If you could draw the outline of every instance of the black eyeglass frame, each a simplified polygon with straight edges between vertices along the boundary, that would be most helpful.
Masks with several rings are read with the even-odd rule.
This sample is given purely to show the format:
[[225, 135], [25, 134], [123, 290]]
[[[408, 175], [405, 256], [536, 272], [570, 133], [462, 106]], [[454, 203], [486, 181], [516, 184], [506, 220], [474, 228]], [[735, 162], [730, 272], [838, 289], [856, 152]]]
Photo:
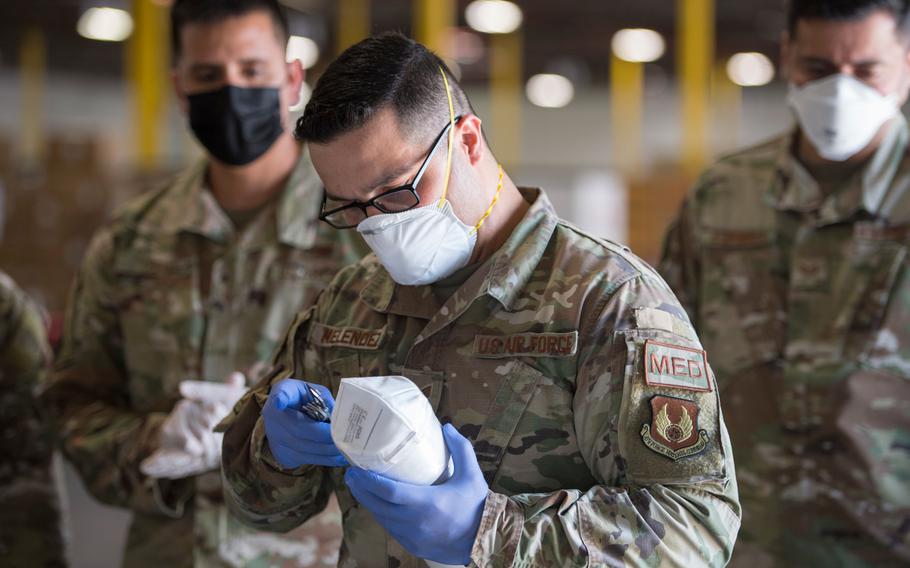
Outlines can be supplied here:
[[[319, 219], [336, 229], [347, 229], [356, 227], [359, 222], [355, 224], [337, 224], [331, 221], [329, 217], [346, 210], [358, 207], [363, 213], [364, 219], [367, 218], [367, 207], [373, 207], [383, 213], [389, 214], [405, 212], [415, 208], [420, 204], [420, 197], [416, 190], [418, 185], [440, 145], [451, 127], [459, 122], [462, 116], [458, 114], [453, 121], [448, 122], [444, 128], [434, 141], [428, 154], [412, 181], [384, 192], [372, 198], [366, 202], [352, 202], [326, 212], [327, 194], [324, 189], [322, 204]], [[377, 201], [387, 197], [392, 194], [405, 191], [410, 192], [415, 200], [414, 204], [403, 209], [391, 210], [384, 207]]]

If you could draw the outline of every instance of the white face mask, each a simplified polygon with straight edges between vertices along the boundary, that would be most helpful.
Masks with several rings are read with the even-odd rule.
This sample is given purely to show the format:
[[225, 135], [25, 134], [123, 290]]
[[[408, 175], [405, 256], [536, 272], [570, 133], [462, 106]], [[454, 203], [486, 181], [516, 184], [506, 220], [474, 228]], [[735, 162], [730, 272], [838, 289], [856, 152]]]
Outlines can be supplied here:
[[364, 220], [356, 227], [395, 282], [404, 285], [427, 285], [447, 277], [466, 265], [472, 255], [477, 238], [477, 231], [457, 218], [449, 202], [445, 200], [442, 208], [434, 204], [399, 213], [375, 215]]
[[838, 74], [797, 87], [791, 84], [788, 99], [789, 104], [795, 111], [803, 132], [823, 158], [834, 161], [844, 161], [856, 154], [868, 145], [885, 122], [898, 113], [897, 96], [892, 94], [885, 96], [851, 76]]

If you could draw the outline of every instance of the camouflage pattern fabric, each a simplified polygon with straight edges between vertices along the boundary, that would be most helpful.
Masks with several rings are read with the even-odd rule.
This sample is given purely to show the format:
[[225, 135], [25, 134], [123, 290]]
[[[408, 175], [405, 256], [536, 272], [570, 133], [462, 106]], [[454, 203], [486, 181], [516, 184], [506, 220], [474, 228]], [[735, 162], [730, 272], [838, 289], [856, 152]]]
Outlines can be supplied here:
[[490, 490], [471, 560], [478, 566], [723, 566], [731, 552], [739, 525], [739, 509], [731, 451], [710, 369], [685, 313], [659, 275], [623, 247], [590, 237], [557, 218], [547, 197], [538, 190], [522, 190], [531, 208], [505, 244], [446, 298], [440, 298], [431, 286], [397, 286], [373, 255], [341, 272], [311, 310], [299, 315], [276, 358], [276, 367], [236, 407], [220, 427], [225, 430], [223, 460], [227, 499], [238, 515], [263, 528], [290, 530], [320, 511], [333, 491], [345, 516], [340, 566], [424, 566], [408, 553], [352, 497], [343, 480], [343, 470], [308, 466], [286, 471], [271, 457], [259, 413], [273, 383], [289, 376], [322, 383], [336, 393], [341, 377], [402, 374], [422, 388], [442, 421], [452, 423], [471, 441]]
[[824, 191], [792, 155], [793, 133], [722, 159], [702, 176], [667, 236], [661, 271], [683, 302], [711, 357], [726, 408], [736, 458], [744, 515], [743, 528], [733, 565], [750, 567], [868, 567], [907, 566], [910, 559], [910, 272], [907, 261], [910, 242], [910, 169], [907, 124], [897, 119], [885, 140], [865, 167]]
[[237, 233], [204, 184], [205, 163], [188, 170], [168, 188], [139, 198], [117, 214], [113, 222], [95, 236], [79, 273], [70, 303], [62, 348], [46, 398], [55, 409], [66, 455], [79, 471], [88, 489], [103, 502], [132, 509], [134, 516], [127, 543], [125, 566], [308, 566], [335, 565], [340, 534], [340, 517], [337, 509], [292, 534], [281, 536], [251, 531], [230, 515], [223, 503], [220, 475], [217, 471], [185, 480], [156, 482], [141, 475], [138, 464], [157, 447], [160, 425], [179, 397], [178, 384], [185, 379], [221, 381], [232, 371], [243, 371], [251, 382], [258, 378], [296, 313], [309, 306], [341, 267], [360, 258], [366, 249], [356, 234], [336, 233], [317, 220], [323, 188], [305, 152], [282, 194]]
[[59, 506], [55, 483], [51, 473], [52, 442], [46, 416], [38, 404], [37, 391], [45, 377], [50, 357], [44, 323], [37, 309], [7, 275], [0, 271], [0, 564], [13, 568], [65, 566], [64, 544], [61, 530]]

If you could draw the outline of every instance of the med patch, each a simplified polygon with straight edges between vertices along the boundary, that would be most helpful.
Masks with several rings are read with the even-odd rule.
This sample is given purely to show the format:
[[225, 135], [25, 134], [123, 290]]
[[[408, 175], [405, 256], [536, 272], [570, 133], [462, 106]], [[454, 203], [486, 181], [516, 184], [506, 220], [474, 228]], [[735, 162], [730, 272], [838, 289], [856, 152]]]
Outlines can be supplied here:
[[711, 382], [708, 375], [706, 355], [705, 351], [651, 340], [646, 340], [644, 354], [644, 374], [645, 382], [650, 386], [671, 388], [703, 392], [712, 392]]
[[674, 461], [700, 453], [707, 447], [708, 441], [707, 431], [698, 428], [699, 405], [695, 402], [685, 399], [663, 396], [653, 396], [650, 401], [652, 421], [643, 425], [640, 432], [644, 444], [650, 449]]

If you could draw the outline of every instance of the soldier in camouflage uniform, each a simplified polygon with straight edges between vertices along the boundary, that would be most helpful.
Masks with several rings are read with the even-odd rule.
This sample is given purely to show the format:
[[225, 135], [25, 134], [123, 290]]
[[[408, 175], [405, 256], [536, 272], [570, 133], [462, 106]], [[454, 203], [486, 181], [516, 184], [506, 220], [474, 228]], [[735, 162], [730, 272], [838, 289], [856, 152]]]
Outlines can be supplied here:
[[44, 323], [38, 311], [26, 296], [5, 273], [0, 272], [0, 465], [0, 564], [13, 568], [65, 566], [64, 550], [57, 494], [51, 471], [51, 458], [53, 450], [45, 415], [39, 407], [36, 392], [44, 379], [50, 356]]
[[[79, 471], [88, 489], [101, 501], [133, 510], [124, 564], [128, 566], [319, 566], [336, 564], [341, 532], [338, 509], [286, 536], [251, 531], [232, 517], [224, 505], [217, 459], [213, 471], [179, 479], [151, 478], [139, 466], [163, 444], [162, 428], [177, 411], [178, 385], [186, 379], [219, 382], [239, 370], [251, 382], [258, 378], [296, 313], [310, 306], [340, 268], [359, 259], [365, 251], [359, 236], [332, 231], [317, 220], [323, 189], [312, 167], [306, 148], [293, 139], [286, 110], [295, 103], [303, 77], [299, 62], [285, 63], [286, 28], [277, 4], [272, 1], [180, 0], [174, 4], [174, 32], [179, 39], [175, 74], [179, 88], [194, 92], [207, 85], [200, 102], [216, 110], [210, 115], [189, 96], [190, 123], [210, 155], [178, 177], [168, 188], [142, 196], [124, 207], [94, 238], [79, 273], [70, 302], [62, 348], [46, 397], [55, 409], [65, 453]], [[218, 131], [220, 117], [238, 123], [233, 141]], [[249, 108], [261, 93], [273, 98], [256, 113]], [[245, 139], [245, 134], [276, 132], [277, 140]], [[244, 117], [272, 116], [272, 120], [250, 126]], [[206, 100], [227, 93], [228, 100]]]
[[[712, 373], [685, 313], [660, 277], [626, 248], [592, 237], [559, 219], [541, 189], [517, 189], [497, 165], [466, 98], [440, 60], [414, 41], [389, 33], [363, 41], [340, 56], [324, 73], [298, 127], [298, 136], [308, 140], [328, 195], [351, 206], [340, 212], [327, 203], [323, 217], [336, 226], [383, 218], [362, 203], [406, 182], [426, 207], [434, 207], [442, 195], [472, 223], [487, 212], [470, 259], [441, 271], [435, 282], [402, 286], [400, 264], [371, 256], [341, 272], [312, 308], [298, 316], [277, 356], [273, 371], [239, 403], [224, 423], [223, 464], [227, 497], [239, 515], [255, 526], [291, 529], [319, 512], [334, 491], [345, 516], [340, 566], [421, 566], [416, 557], [481, 566], [723, 566], [732, 552], [740, 517], [732, 458]], [[453, 424], [461, 433], [447, 434], [450, 451], [466, 465], [447, 482], [426, 489], [429, 503], [455, 503], [428, 516], [404, 505], [395, 509], [410, 520], [406, 534], [390, 532], [380, 509], [369, 506], [370, 481], [389, 481], [352, 468], [314, 466], [322, 457], [303, 455], [302, 443], [284, 447], [268, 422], [283, 388], [305, 380], [336, 393], [342, 377], [405, 375], [424, 391], [441, 421]], [[449, 120], [450, 187], [443, 155], [447, 139], [441, 134], [427, 155], [433, 137]], [[303, 430], [314, 423], [293, 407], [281, 411]], [[445, 530], [467, 517], [472, 516], [465, 534]], [[445, 84], [452, 84], [453, 109], [447, 108]], [[403, 252], [421, 256], [420, 241]], [[374, 253], [388, 255], [389, 251], [373, 243]], [[395, 201], [373, 202], [391, 210]]]
[[[846, 105], [839, 107], [843, 122], [829, 128], [859, 150], [845, 159], [835, 160], [836, 144], [810, 138], [806, 131], [819, 125], [799, 115], [799, 128], [769, 142], [723, 158], [702, 176], [667, 236], [661, 271], [680, 298], [710, 354], [724, 401], [735, 452], [744, 513], [743, 529], [732, 564], [751, 567], [890, 567], [910, 563], [910, 286], [907, 255], [910, 242], [910, 165], [907, 123], [894, 111], [861, 139], [863, 129], [846, 121], [875, 121], [876, 109]], [[784, 59], [793, 94], [817, 81], [838, 81], [845, 93], [868, 93], [848, 100], [885, 100], [851, 83], [855, 78], [900, 102], [906, 101], [909, 76], [906, 2], [867, 1], [839, 3], [793, 1], [789, 37], [785, 42]], [[798, 110], [803, 101], [791, 93], [791, 102]]]

